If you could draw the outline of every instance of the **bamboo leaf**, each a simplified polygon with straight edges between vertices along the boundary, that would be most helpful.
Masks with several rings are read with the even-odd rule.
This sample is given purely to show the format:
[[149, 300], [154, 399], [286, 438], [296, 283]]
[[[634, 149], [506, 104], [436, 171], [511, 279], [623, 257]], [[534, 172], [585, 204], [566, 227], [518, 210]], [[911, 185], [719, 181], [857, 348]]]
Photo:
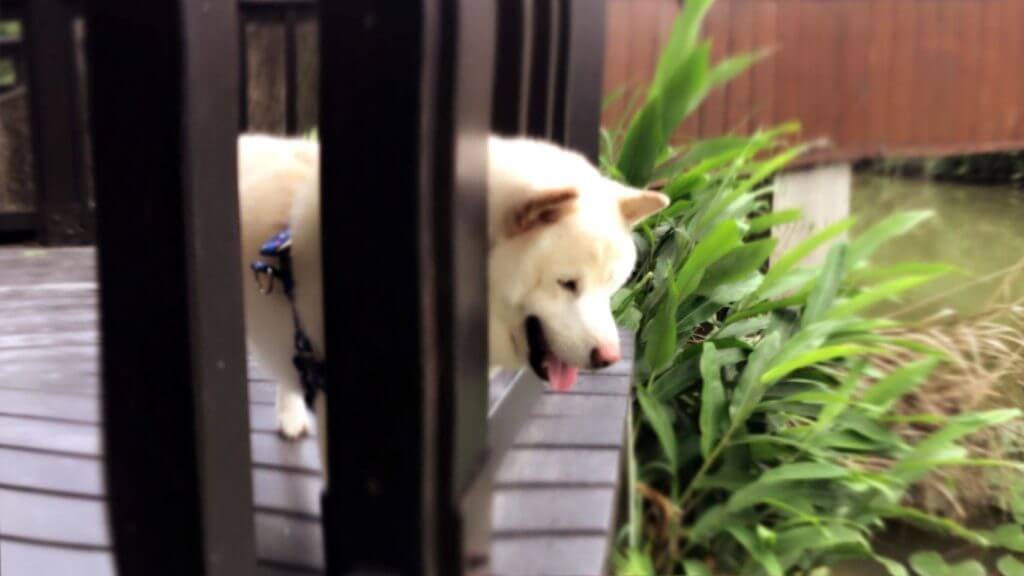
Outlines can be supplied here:
[[708, 267], [738, 247], [742, 244], [742, 235], [737, 222], [727, 219], [717, 226], [709, 235], [699, 242], [677, 275], [676, 282], [680, 298], [686, 298], [696, 291]]
[[848, 266], [853, 267], [867, 259], [888, 240], [906, 233], [933, 215], [931, 211], [899, 212], [880, 222], [861, 234], [851, 243], [849, 253]]
[[868, 405], [874, 406], [884, 412], [888, 410], [894, 403], [919, 385], [923, 383], [939, 364], [941, 360], [937, 358], [929, 358], [899, 367], [870, 387], [861, 398], [861, 402]]
[[883, 508], [877, 511], [883, 516], [889, 518], [896, 518], [925, 529], [957, 537], [978, 546], [987, 547], [991, 543], [985, 536], [962, 525], [950, 519], [933, 515], [915, 508], [897, 505]]
[[753, 351], [735, 389], [730, 406], [730, 417], [733, 423], [741, 423], [745, 421], [764, 394], [764, 388], [760, 382], [761, 376], [781, 347], [782, 343], [781, 333], [774, 332], [764, 338]]
[[673, 24], [672, 32], [656, 66], [654, 77], [651, 84], [651, 91], [660, 93], [665, 83], [675, 69], [679, 67], [688, 54], [693, 50], [696, 45], [701, 26], [713, 0], [690, 0], [685, 3], [682, 11]]
[[829, 252], [822, 272], [816, 284], [808, 297], [808, 302], [803, 313], [801, 323], [806, 326], [814, 323], [822, 319], [832, 305], [839, 289], [845, 268], [846, 250], [846, 244], [836, 244]]
[[932, 276], [936, 277], [959, 271], [957, 267], [943, 263], [906, 262], [890, 266], [884, 267], [869, 266], [851, 272], [848, 276], [850, 282], [856, 284], [871, 284], [879, 282], [914, 276]]
[[798, 263], [811, 254], [814, 250], [846, 232], [852, 225], [854, 221], [851, 217], [834, 223], [805, 239], [773, 263], [767, 275], [760, 291], [763, 292], [783, 279]]
[[654, 169], [656, 162], [664, 147], [664, 140], [662, 132], [662, 100], [656, 97], [642, 107], [628, 129], [616, 167], [623, 176], [627, 184], [637, 187], [645, 187], [649, 181]]
[[663, 103], [662, 126], [662, 137], [667, 141], [686, 117], [695, 110], [707, 92], [709, 76], [710, 42], [704, 42], [690, 53], [682, 64], [676, 68], [662, 87], [660, 96]]
[[726, 83], [738, 76], [747, 70], [753, 65], [770, 55], [771, 51], [767, 50], [760, 50], [762, 51], [742, 54], [730, 57], [720, 62], [713, 67], [709, 75], [709, 85], [713, 87]]
[[794, 371], [804, 367], [840, 358], [859, 356], [873, 351], [873, 349], [853, 344], [843, 344], [823, 347], [800, 355], [793, 359], [782, 363], [774, 367], [763, 374], [760, 381], [763, 384], [772, 384]]
[[673, 278], [670, 274], [666, 280], [666, 291], [654, 316], [645, 328], [643, 333], [645, 345], [644, 350], [644, 360], [652, 373], [657, 373], [669, 367], [673, 360], [677, 347], [676, 314], [680, 300]]
[[744, 279], [760, 269], [763, 264], [768, 260], [777, 243], [777, 238], [766, 238], [743, 244], [723, 257], [717, 262], [709, 267], [700, 285], [699, 292], [705, 294], [723, 284], [734, 282]]
[[751, 556], [769, 576], [783, 576], [783, 571], [778, 559], [772, 551], [763, 545], [754, 533], [744, 526], [736, 524], [732, 524], [727, 527], [727, 531], [744, 547]]
[[771, 213], [751, 219], [749, 225], [748, 233], [753, 234], [757, 234], [768, 231], [772, 228], [780, 225], [797, 221], [802, 218], [802, 211], [799, 209], [790, 209]]
[[644, 417], [655, 433], [673, 475], [675, 475], [678, 468], [678, 447], [670, 413], [666, 407], [655, 398], [642, 389], [637, 388], [637, 399]]
[[701, 397], [700, 426], [701, 436], [700, 443], [702, 456], [707, 457], [717, 442], [727, 420], [725, 393], [721, 378], [721, 371], [716, 348], [713, 343], [707, 341], [704, 345], [700, 361], [700, 368], [703, 384]]
[[826, 318], [834, 319], [853, 315], [878, 303], [895, 297], [911, 289], [931, 281], [935, 278], [933, 274], [923, 276], [915, 276], [893, 280], [865, 290], [858, 295], [838, 303], [826, 314]]
[[982, 412], [964, 413], [951, 418], [946, 425], [915, 445], [910, 452], [890, 469], [890, 475], [906, 482], [914, 482], [932, 469], [932, 462], [937, 462], [960, 459], [966, 455], [966, 450], [954, 444], [961, 438], [987, 427], [998, 425], [1021, 416], [1018, 409], [999, 409]]

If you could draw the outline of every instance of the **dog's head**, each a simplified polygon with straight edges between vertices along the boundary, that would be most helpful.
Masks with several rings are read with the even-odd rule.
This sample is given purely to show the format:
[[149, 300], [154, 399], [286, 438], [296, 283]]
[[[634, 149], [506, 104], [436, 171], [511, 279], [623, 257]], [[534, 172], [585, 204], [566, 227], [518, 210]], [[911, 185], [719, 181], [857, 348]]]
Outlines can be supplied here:
[[574, 384], [579, 368], [601, 368], [617, 362], [620, 357], [618, 334], [610, 306], [611, 296], [626, 282], [635, 265], [636, 253], [630, 231], [633, 225], [669, 204], [665, 195], [629, 188], [603, 176], [580, 155], [537, 141], [492, 139], [490, 150], [490, 213], [491, 351], [499, 357], [491, 361], [505, 366], [528, 365], [541, 377], [547, 379], [555, 389], [566, 390]]

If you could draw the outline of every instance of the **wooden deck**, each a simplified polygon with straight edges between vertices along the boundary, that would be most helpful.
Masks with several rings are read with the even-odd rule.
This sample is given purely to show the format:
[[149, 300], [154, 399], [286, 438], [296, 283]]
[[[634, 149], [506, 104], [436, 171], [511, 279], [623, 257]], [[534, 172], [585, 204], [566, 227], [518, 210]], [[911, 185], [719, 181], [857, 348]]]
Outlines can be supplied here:
[[[115, 574], [106, 517], [98, 360], [97, 303], [94, 257], [92, 249], [0, 248], [0, 573], [4, 576], [91, 576]], [[598, 374], [586, 374], [571, 394], [545, 394], [498, 469], [493, 500], [493, 566], [495, 574], [588, 575], [603, 573], [610, 547], [616, 504], [631, 365], [630, 359]], [[315, 439], [287, 442], [275, 433], [274, 385], [250, 362], [250, 414], [252, 449], [253, 512], [259, 557], [270, 575], [321, 573], [323, 556], [319, 520], [320, 464]]]

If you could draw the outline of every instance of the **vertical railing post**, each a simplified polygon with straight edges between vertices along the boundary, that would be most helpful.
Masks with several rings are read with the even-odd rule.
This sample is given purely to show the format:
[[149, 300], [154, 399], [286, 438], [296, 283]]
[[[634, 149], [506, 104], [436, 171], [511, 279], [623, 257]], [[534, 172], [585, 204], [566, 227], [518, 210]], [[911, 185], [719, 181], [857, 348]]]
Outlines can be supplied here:
[[239, 73], [238, 106], [239, 132], [244, 132], [248, 130], [249, 122], [249, 92], [248, 88], [249, 68], [248, 53], [247, 20], [240, 1], [237, 21], [238, 37]]
[[593, 163], [597, 163], [599, 154], [602, 90], [603, 82], [606, 15], [606, 0], [560, 0], [563, 5], [563, 18], [567, 20], [561, 28], [568, 37], [562, 44], [564, 52], [560, 60], [565, 63], [564, 76], [564, 89], [559, 95], [562, 100], [559, 133], [559, 142], [582, 153]]
[[24, 35], [28, 55], [29, 95], [35, 175], [35, 201], [38, 219], [37, 238], [45, 244], [80, 244], [90, 242], [93, 236], [91, 213], [86, 196], [83, 147], [84, 141], [78, 98], [72, 25], [75, 7], [65, 0], [26, 0]]
[[[465, 0], [413, 0], [385, 3], [368, 0], [321, 4], [321, 181], [326, 353], [328, 374], [327, 413], [329, 479], [323, 501], [328, 574], [370, 573], [456, 575], [485, 566], [489, 533], [486, 508], [473, 507], [471, 519], [459, 502], [486, 454], [486, 139], [489, 126], [494, 17], [491, 3]], [[374, 250], [352, 250], [370, 237], [376, 238]], [[475, 527], [473, 542], [463, 536], [468, 525]]]
[[527, 27], [526, 0], [499, 0], [496, 6], [498, 26], [496, 32], [496, 51], [494, 85], [492, 93], [492, 128], [495, 133], [507, 136], [516, 136], [525, 130], [525, 92], [524, 87], [528, 86], [529, 56], [527, 37]]
[[297, 134], [298, 129], [298, 67], [297, 44], [297, 21], [295, 9], [289, 7], [284, 10], [285, 52], [285, 133], [291, 135]]
[[558, 0], [530, 0], [531, 8], [531, 25], [528, 37], [530, 44], [531, 62], [529, 80], [526, 131], [530, 136], [541, 138], [550, 138], [552, 133], [552, 120], [555, 96], [555, 85], [557, 66], [557, 55], [559, 24], [559, 15]]
[[236, 157], [238, 68], [235, 3], [198, 0], [153, 0], [142, 5], [132, 0], [89, 0], [86, 4], [97, 197], [105, 455], [111, 529], [119, 574], [229, 576], [257, 573], [254, 549], [245, 358], [242, 318]]
[[[460, 0], [454, 20], [458, 31], [450, 54], [454, 87], [451, 96], [440, 91], [437, 104], [451, 110], [450, 119], [439, 113], [438, 117], [450, 123], [455, 145], [453, 161], [446, 161], [441, 167], [450, 167], [449, 175], [435, 180], [438, 192], [451, 188], [452, 194], [438, 194], [434, 221], [438, 264], [450, 263], [438, 274], [440, 302], [444, 304], [436, 336], [446, 347], [447, 362], [442, 364], [441, 380], [451, 379], [454, 390], [454, 424], [449, 442], [453, 442], [454, 466], [451, 494], [460, 511], [461, 573], [486, 575], [490, 573], [491, 494], [481, 495], [473, 490], [481, 475], [491, 473], [483, 470], [489, 449], [488, 408], [487, 258], [489, 249], [487, 221], [487, 153], [492, 114], [490, 94], [496, 81], [495, 66], [496, 8], [492, 0]], [[485, 478], [484, 485], [491, 486], [491, 478]]]

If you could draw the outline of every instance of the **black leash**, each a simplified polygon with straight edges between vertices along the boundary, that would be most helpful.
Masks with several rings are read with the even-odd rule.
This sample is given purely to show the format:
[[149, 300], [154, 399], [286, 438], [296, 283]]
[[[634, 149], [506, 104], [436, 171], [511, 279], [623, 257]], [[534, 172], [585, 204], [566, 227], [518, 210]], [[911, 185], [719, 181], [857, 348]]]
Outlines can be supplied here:
[[293, 364], [299, 374], [306, 404], [312, 408], [317, 392], [325, 390], [325, 364], [316, 358], [310, 341], [302, 327], [294, 297], [294, 279], [290, 255], [291, 243], [290, 229], [286, 229], [267, 240], [261, 247], [259, 256], [278, 259], [276, 266], [260, 260], [253, 261], [250, 266], [253, 271], [259, 292], [265, 295], [274, 291], [275, 278], [280, 279], [285, 295], [288, 299], [291, 307], [294, 326], [294, 347]]

